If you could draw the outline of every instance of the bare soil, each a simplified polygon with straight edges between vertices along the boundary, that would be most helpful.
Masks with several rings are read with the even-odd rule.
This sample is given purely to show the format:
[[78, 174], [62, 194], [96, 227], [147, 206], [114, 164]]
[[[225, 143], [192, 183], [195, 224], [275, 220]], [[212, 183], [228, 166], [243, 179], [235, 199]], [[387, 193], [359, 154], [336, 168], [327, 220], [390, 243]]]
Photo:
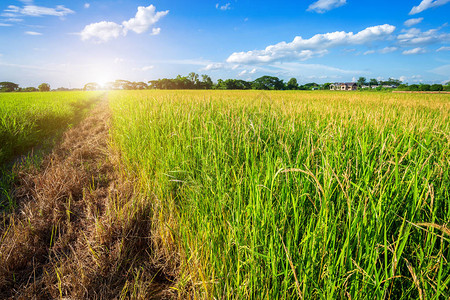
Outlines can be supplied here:
[[169, 258], [158, 249], [160, 242], [154, 236], [154, 221], [152, 200], [139, 194], [129, 176], [120, 167], [120, 157], [109, 144], [109, 127], [110, 115], [107, 101], [101, 101], [85, 120], [65, 133], [61, 143], [44, 160], [39, 168], [19, 170], [19, 178], [15, 185], [14, 196], [18, 206], [13, 212], [3, 212], [0, 218], [0, 298], [29, 299], [115, 299], [119, 298], [148, 299], [170, 299], [176, 297], [174, 282], [177, 277], [177, 257]]

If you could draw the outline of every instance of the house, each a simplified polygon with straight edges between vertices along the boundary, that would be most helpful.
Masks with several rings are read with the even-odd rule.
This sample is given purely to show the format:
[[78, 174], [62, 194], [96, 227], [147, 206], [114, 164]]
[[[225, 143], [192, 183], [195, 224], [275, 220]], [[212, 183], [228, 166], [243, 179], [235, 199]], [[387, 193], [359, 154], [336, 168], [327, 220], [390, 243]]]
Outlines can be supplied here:
[[357, 84], [353, 82], [349, 82], [347, 83], [335, 83], [330, 85], [330, 90], [334, 90], [349, 91], [357, 90]]

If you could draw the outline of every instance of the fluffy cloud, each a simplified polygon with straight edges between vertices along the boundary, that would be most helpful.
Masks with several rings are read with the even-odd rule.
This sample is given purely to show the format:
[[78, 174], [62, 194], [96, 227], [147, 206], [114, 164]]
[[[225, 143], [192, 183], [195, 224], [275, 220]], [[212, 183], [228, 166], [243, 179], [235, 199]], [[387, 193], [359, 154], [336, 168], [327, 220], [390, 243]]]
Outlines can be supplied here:
[[159, 35], [161, 31], [161, 28], [152, 28], [152, 32], [151, 35]]
[[414, 6], [411, 10], [409, 14], [412, 15], [419, 13], [430, 8], [440, 6], [450, 2], [450, 0], [423, 0], [418, 6]]
[[144, 72], [154, 69], [154, 66], [152, 65], [148, 65], [150, 66], [146, 66], [139, 68], [133, 68], [134, 71], [142, 71]]
[[151, 26], [160, 20], [163, 16], [167, 15], [169, 11], [165, 11], [157, 12], [155, 6], [151, 5], [147, 7], [139, 6], [135, 17], [129, 20], [122, 23], [125, 30], [131, 30], [139, 34], [146, 32], [149, 28]]
[[405, 55], [410, 55], [421, 54], [426, 53], [426, 50], [423, 48], [418, 47], [413, 49], [403, 51], [402, 54]]
[[435, 51], [439, 52], [446, 51], [450, 51], [450, 47], [446, 46], [442, 46], [444, 47], [441, 47]]
[[207, 65], [205, 65], [207, 66], [200, 70], [204, 71], [217, 70], [222, 69], [226, 66], [222, 63], [211, 63]]
[[35, 5], [26, 5], [22, 7], [15, 6], [10, 4], [7, 9], [4, 10], [3, 16], [7, 17], [28, 16], [33, 16], [37, 17], [44, 16], [56, 16], [63, 17], [69, 14], [75, 13], [74, 11], [62, 5], [58, 5], [54, 8], [37, 6]]
[[218, 2], [216, 5], [216, 9], [219, 9], [224, 11], [227, 10], [231, 9], [231, 3], [227, 3], [223, 5], [220, 5]]
[[398, 35], [397, 39], [401, 45], [410, 46], [421, 45], [425, 45], [437, 43], [448, 42], [450, 41], [450, 34], [446, 33], [440, 33], [439, 29], [431, 29], [427, 31], [423, 32], [419, 29], [415, 28], [412, 28], [407, 30], [402, 30], [402, 34]]
[[[147, 7], [140, 6], [134, 18], [132, 18], [119, 24], [112, 22], [103, 21], [96, 23], [89, 24], [81, 31], [80, 36], [83, 41], [92, 40], [99, 43], [108, 41], [112, 39], [127, 35], [128, 31], [132, 31], [138, 34], [141, 34], [147, 31], [154, 24], [160, 20], [163, 16], [167, 15], [169, 11], [156, 12], [155, 6], [151, 5]], [[151, 34], [156, 35], [160, 33], [161, 28], [153, 28]]]
[[325, 55], [329, 48], [341, 46], [366, 44], [379, 39], [383, 39], [391, 35], [396, 26], [385, 24], [380, 26], [369, 27], [355, 34], [352, 32], [346, 32], [342, 31], [315, 35], [309, 39], [304, 39], [300, 36], [295, 37], [293, 41], [289, 43], [283, 42], [273, 45], [268, 46], [263, 50], [256, 50], [245, 52], [236, 52], [229, 56], [227, 60], [228, 63], [246, 64], [269, 63], [277, 61], [302, 60], [306, 60], [311, 58]]
[[94, 23], [87, 25], [80, 34], [83, 41], [86, 41], [91, 39], [97, 42], [106, 42], [113, 38], [117, 38], [121, 35], [126, 35], [125, 31], [123, 30], [123, 26], [113, 22], [101, 21], [103, 22]]
[[310, 5], [307, 10], [310, 11], [314, 11], [318, 13], [323, 13], [330, 10], [344, 5], [347, 3], [346, 0], [318, 0]]
[[421, 18], [417, 18], [409, 19], [406, 21], [404, 23], [405, 26], [410, 27], [418, 24], [422, 22], [424, 18], [422, 16]]
[[85, 9], [90, 8], [90, 3], [85, 3], [84, 6], [84, 8], [87, 8]]
[[245, 70], [241, 71], [238, 75], [238, 77], [245, 76], [243, 75], [247, 74], [247, 70]]
[[393, 52], [398, 50], [398, 48], [396, 47], [385, 47], [385, 48], [378, 50], [370, 50], [365, 52], [364, 55], [372, 54], [376, 53], [385, 54]]
[[27, 31], [24, 33], [28, 35], [37, 36], [42, 35], [42, 33], [31, 31]]
[[379, 52], [379, 53], [384, 54], [390, 53], [398, 50], [398, 48], [396, 47], [386, 47], [382, 49]]

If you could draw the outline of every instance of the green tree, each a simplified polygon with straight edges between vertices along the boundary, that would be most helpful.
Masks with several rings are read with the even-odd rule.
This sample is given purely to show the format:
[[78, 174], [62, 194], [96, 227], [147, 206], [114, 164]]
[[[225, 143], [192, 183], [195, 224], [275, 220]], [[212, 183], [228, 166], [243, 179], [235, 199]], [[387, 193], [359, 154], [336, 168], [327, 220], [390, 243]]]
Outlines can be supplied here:
[[0, 92], [13, 92], [19, 89], [19, 85], [12, 82], [0, 82]]
[[379, 85], [379, 83], [377, 79], [372, 79], [374, 78], [370, 79], [369, 84], [370, 87]]
[[358, 87], [361, 87], [367, 84], [366, 78], [364, 77], [359, 77], [358, 82], [357, 80]]
[[34, 92], [38, 91], [38, 89], [34, 87], [27, 87], [21, 90], [24, 92]]
[[[85, 84], [83, 88], [84, 91], [92, 91], [97, 90], [101, 87], [100, 86], [98, 83], [94, 82], [90, 82], [90, 83]], [[40, 85], [39, 88], [40, 90]]]
[[201, 78], [202, 76], [201, 87], [203, 89], [211, 89], [213, 86], [213, 82], [210, 76], [206, 75], [202, 75]]
[[431, 84], [430, 91], [443, 91], [443, 86], [440, 84], [433, 84], [432, 86]]
[[40, 92], [45, 92], [50, 91], [50, 85], [47, 83], [43, 83], [39, 85], [38, 88]]
[[291, 78], [288, 82], [286, 86], [286, 89], [291, 90], [297, 90], [298, 88], [298, 83], [296, 78]]
[[333, 84], [331, 83], [324, 83], [321, 87], [322, 90], [329, 90], [331, 85]]
[[276, 77], [270, 76], [263, 76], [253, 81], [252, 86], [253, 89], [260, 90], [279, 90], [283, 89], [284, 85], [283, 81]]

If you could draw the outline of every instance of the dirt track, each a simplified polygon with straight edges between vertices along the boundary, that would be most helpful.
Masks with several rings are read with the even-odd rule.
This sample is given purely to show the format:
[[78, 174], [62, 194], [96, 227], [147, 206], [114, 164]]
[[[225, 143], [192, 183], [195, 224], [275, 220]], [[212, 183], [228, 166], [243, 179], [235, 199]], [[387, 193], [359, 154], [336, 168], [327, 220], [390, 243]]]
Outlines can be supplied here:
[[47, 299], [63, 298], [70, 299], [104, 299], [125, 298], [157, 299], [172, 298], [176, 296], [169, 289], [176, 275], [173, 267], [169, 267], [159, 255], [152, 237], [152, 215], [151, 206], [142, 204], [147, 202], [138, 200], [132, 184], [118, 171], [120, 163], [118, 156], [108, 145], [109, 137], [109, 111], [107, 101], [102, 101], [82, 123], [66, 132], [61, 143], [44, 160], [40, 168], [20, 172], [14, 195], [19, 205], [14, 213], [0, 215], [0, 298]]

